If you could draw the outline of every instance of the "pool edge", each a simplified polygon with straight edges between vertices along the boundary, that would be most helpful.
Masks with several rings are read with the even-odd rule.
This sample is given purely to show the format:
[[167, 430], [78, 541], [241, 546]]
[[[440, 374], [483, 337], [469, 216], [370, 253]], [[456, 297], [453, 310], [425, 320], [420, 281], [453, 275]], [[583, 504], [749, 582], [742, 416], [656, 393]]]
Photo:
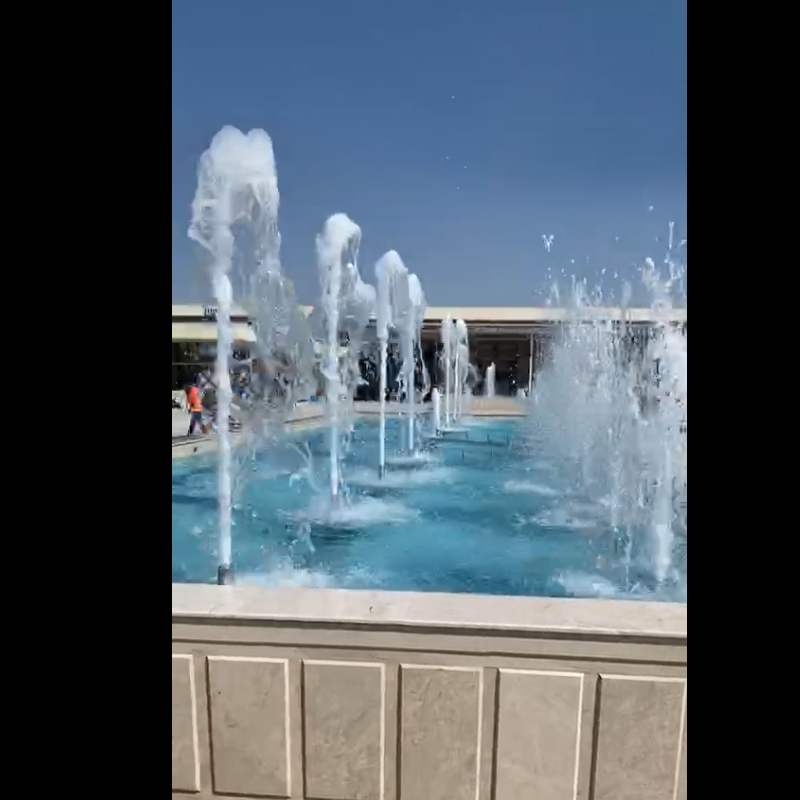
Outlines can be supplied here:
[[678, 640], [687, 638], [688, 623], [687, 604], [612, 599], [552, 598], [465, 594], [309, 588], [278, 588], [172, 583], [173, 618], [206, 618], [215, 620], [277, 622], [291, 621], [327, 625], [347, 624], [383, 627], [403, 626], [415, 628], [493, 630], [518, 633], [563, 634], [627, 637], [657, 637]]

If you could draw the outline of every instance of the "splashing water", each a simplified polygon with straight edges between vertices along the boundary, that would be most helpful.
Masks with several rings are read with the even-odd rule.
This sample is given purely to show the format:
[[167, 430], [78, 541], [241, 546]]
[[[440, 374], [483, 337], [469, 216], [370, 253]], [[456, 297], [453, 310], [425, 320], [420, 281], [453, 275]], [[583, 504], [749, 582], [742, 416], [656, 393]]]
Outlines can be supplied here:
[[[651, 297], [654, 323], [645, 327], [627, 315], [632, 287], [624, 285], [622, 314], [604, 309], [602, 292], [572, 278], [571, 321], [559, 331], [560, 341], [540, 374], [532, 402], [536, 405], [528, 424], [534, 446], [545, 445], [569, 479], [558, 490], [538, 480], [506, 480], [502, 490], [526, 503], [569, 498], [570, 508], [554, 507], [518, 514], [512, 526], [582, 531], [588, 537], [601, 530], [618, 558], [614, 564], [640, 576], [644, 565], [659, 586], [678, 580], [675, 558], [688, 531], [688, 432], [687, 337], [685, 327], [674, 323], [673, 305], [686, 297], [685, 269], [686, 239], [678, 239], [670, 222], [665, 274], [648, 258], [642, 270], [642, 280]], [[216, 364], [219, 434], [216, 501], [219, 518], [218, 567], [231, 568], [235, 498], [247, 476], [256, 472], [256, 448], [274, 434], [297, 398], [314, 385], [315, 355], [310, 326], [296, 306], [291, 285], [281, 274], [277, 176], [271, 140], [265, 132], [223, 128], [200, 159], [189, 235], [211, 254], [211, 287], [217, 304], [218, 338]], [[289, 515], [296, 524], [297, 541], [313, 555], [312, 526], [351, 530], [391, 523], [395, 527], [415, 523], [419, 510], [396, 500], [363, 497], [353, 504], [341, 472], [353, 429], [348, 415], [359, 378], [358, 356], [365, 328], [378, 303], [378, 337], [382, 342], [381, 401], [385, 398], [385, 351], [390, 324], [399, 334], [409, 410], [401, 455], [389, 462], [405, 469], [382, 483], [383, 493], [424, 489], [430, 480], [453, 481], [451, 467], [432, 463], [423, 477], [407, 468], [435, 458], [416, 449], [414, 419], [415, 363], [425, 305], [421, 285], [392, 250], [376, 267], [379, 292], [362, 281], [356, 265], [362, 231], [346, 214], [330, 217], [317, 241], [325, 348], [321, 373], [325, 380], [330, 439], [329, 492], [317, 483], [311, 450], [295, 450], [303, 464], [287, 473], [289, 486], [301, 479], [314, 491], [309, 508]], [[465, 390], [473, 378], [466, 324], [446, 318], [442, 323], [446, 432], [464, 413]], [[256, 331], [248, 390], [235, 403], [231, 384], [233, 276], [237, 265], [241, 272], [242, 300]], [[228, 418], [239, 416], [247, 447], [233, 451]], [[369, 474], [355, 473], [352, 483], [375, 488]], [[494, 394], [494, 364], [486, 374], [486, 394]], [[252, 463], [250, 470], [238, 469], [233, 457], [240, 454]], [[580, 503], [587, 502], [608, 520], [580, 511]], [[565, 584], [590, 573], [563, 574]], [[590, 574], [593, 588], [609, 578]], [[386, 464], [383, 429], [379, 464]], [[641, 584], [637, 579], [627, 586], [633, 594]], [[551, 303], [562, 302], [555, 287]], [[598, 572], [608, 560], [598, 556]], [[685, 578], [681, 577], [680, 593], [685, 597]]]
[[441, 418], [441, 395], [438, 388], [433, 388], [431, 395], [432, 402], [433, 434], [435, 436], [439, 435], [442, 427]]
[[[218, 341], [216, 359], [217, 416], [219, 437], [218, 498], [220, 521], [219, 557], [221, 570], [231, 568], [232, 505], [249, 471], [242, 468], [246, 462], [255, 463], [255, 451], [270, 431], [268, 422], [283, 419], [298, 393], [307, 392], [313, 380], [313, 356], [308, 329], [296, 305], [290, 283], [282, 275], [280, 261], [280, 235], [278, 229], [279, 190], [272, 141], [266, 132], [257, 128], [246, 134], [228, 125], [218, 133], [200, 159], [189, 236], [211, 253], [211, 283], [217, 306]], [[234, 404], [230, 373], [233, 341], [231, 310], [233, 299], [232, 270], [238, 266], [244, 294], [241, 300], [253, 323], [255, 338], [247, 365], [250, 373], [246, 391], [240, 391]], [[237, 415], [248, 446], [241, 449], [241, 464], [234, 465], [229, 420]]]
[[[339, 467], [342, 400], [351, 406], [353, 390], [359, 377], [357, 359], [363, 334], [376, 303], [376, 289], [362, 281], [357, 268], [357, 257], [361, 234], [360, 227], [344, 213], [332, 215], [326, 222], [323, 231], [317, 238], [317, 258], [322, 292], [321, 304], [325, 319], [326, 353], [322, 372], [326, 382], [326, 395], [330, 433], [330, 495], [333, 502], [339, 497], [341, 480]], [[343, 355], [340, 351], [340, 334], [348, 339]]]
[[442, 348], [440, 362], [440, 367], [444, 374], [445, 406], [445, 421], [444, 428], [449, 430], [451, 423], [451, 389], [453, 354], [453, 327], [451, 317], [448, 315], [441, 321], [440, 332]]
[[212, 255], [211, 275], [213, 292], [217, 305], [217, 321], [218, 337], [216, 362], [217, 414], [219, 437], [218, 491], [220, 538], [220, 566], [227, 569], [231, 566], [232, 490], [232, 461], [229, 419], [231, 411], [232, 391], [229, 368], [233, 338], [231, 315], [233, 292], [230, 275], [233, 265], [235, 226], [250, 223], [259, 209], [263, 209], [267, 218], [277, 213], [277, 181], [271, 140], [264, 130], [254, 130], [246, 135], [233, 127], [225, 127], [217, 134], [201, 157], [198, 169], [198, 184], [192, 207], [192, 219], [188, 234]]
[[379, 344], [379, 452], [378, 467], [379, 477], [383, 477], [385, 470], [386, 409], [386, 386], [387, 352], [389, 329], [391, 317], [390, 290], [387, 259], [394, 260], [395, 255], [399, 261], [399, 256], [395, 251], [391, 251], [380, 258], [375, 267], [377, 288], [376, 323], [377, 336]]
[[485, 395], [487, 398], [491, 398], [495, 396], [495, 384], [496, 366], [493, 361], [486, 370], [485, 381]]
[[393, 296], [395, 307], [396, 326], [400, 335], [401, 355], [407, 405], [407, 452], [412, 455], [416, 452], [415, 428], [415, 393], [416, 389], [415, 372], [416, 359], [415, 354], [426, 309], [426, 300], [418, 277], [414, 273], [406, 275], [398, 275], [395, 283]]
[[397, 317], [402, 311], [398, 297], [399, 287], [407, 281], [407, 270], [397, 251], [389, 251], [380, 258], [375, 267], [377, 283], [377, 333], [380, 350], [379, 397], [380, 406], [379, 431], [379, 475], [383, 476], [386, 464], [385, 449], [386, 427], [385, 408], [386, 388], [387, 352], [390, 327], [394, 327]]
[[469, 362], [469, 338], [467, 324], [460, 319], [455, 322], [454, 329], [456, 342], [455, 355], [455, 397], [454, 401], [455, 411], [455, 417], [458, 421], [464, 413], [465, 392], [472, 367]]
[[441, 337], [442, 349], [438, 359], [438, 372], [444, 376], [445, 421], [442, 431], [453, 432], [452, 422], [460, 419], [465, 410], [465, 391], [475, 377], [474, 369], [469, 362], [469, 339], [466, 323], [460, 319], [455, 321], [448, 315], [441, 321]]
[[[685, 537], [688, 525], [688, 429], [687, 334], [684, 326], [675, 324], [671, 297], [686, 269], [675, 260], [671, 247], [667, 257], [668, 275], [663, 278], [650, 258], [645, 263], [641, 276], [652, 297], [652, 315], [656, 323], [647, 327], [632, 323], [624, 307], [619, 319], [602, 308], [602, 291], [590, 293], [585, 282], [573, 283], [571, 320], [560, 332], [561, 339], [537, 380], [530, 421], [531, 437], [558, 455], [571, 472], [574, 489], [609, 509], [614, 551], [621, 552], [626, 569], [633, 558], [647, 565], [658, 583], [675, 579], [673, 559], [676, 536]], [[631, 293], [629, 285], [622, 293], [626, 305]]]

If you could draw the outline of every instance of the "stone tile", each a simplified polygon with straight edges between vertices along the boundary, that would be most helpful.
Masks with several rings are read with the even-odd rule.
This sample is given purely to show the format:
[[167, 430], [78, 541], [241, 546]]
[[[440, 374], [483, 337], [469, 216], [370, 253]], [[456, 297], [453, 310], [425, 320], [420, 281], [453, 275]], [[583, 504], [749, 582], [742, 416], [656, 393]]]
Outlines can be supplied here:
[[209, 698], [211, 729], [212, 769], [215, 793], [287, 797], [291, 794], [289, 761], [288, 700], [288, 662], [285, 660], [208, 656]]
[[198, 792], [200, 788], [199, 759], [196, 720], [196, 698], [192, 655], [172, 655], [172, 791]]
[[599, 718], [594, 800], [674, 800], [682, 733], [683, 706], [686, 683], [684, 679], [635, 676], [600, 675]]
[[687, 750], [688, 746], [688, 718], [685, 714], [684, 719], [684, 727], [680, 768], [679, 769], [677, 794], [675, 800], [687, 800], [688, 794], [688, 754]]
[[306, 796], [321, 800], [372, 800], [383, 796], [383, 780], [385, 692], [384, 667], [380, 664], [305, 661], [303, 668], [305, 775]]
[[496, 789], [495, 800], [571, 800], [575, 797], [581, 710], [583, 691], [583, 675], [575, 673], [500, 670], [497, 741]]
[[483, 688], [481, 669], [459, 668], [402, 666], [401, 675], [400, 783], [402, 800], [476, 800], [480, 723], [480, 712]]

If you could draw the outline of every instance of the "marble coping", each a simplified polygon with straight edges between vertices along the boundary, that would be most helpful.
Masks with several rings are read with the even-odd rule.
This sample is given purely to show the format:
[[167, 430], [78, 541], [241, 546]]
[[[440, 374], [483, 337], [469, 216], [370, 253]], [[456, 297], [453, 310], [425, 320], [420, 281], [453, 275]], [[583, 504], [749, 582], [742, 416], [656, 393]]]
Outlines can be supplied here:
[[172, 584], [172, 622], [210, 622], [271, 623], [319, 626], [349, 626], [398, 629], [427, 629], [431, 632], [471, 631], [477, 634], [484, 632], [590, 638], [603, 637], [669, 640], [676, 644], [686, 642], [688, 629], [687, 604], [591, 599], [562, 599], [456, 594], [296, 588], [275, 588], [197, 584]]

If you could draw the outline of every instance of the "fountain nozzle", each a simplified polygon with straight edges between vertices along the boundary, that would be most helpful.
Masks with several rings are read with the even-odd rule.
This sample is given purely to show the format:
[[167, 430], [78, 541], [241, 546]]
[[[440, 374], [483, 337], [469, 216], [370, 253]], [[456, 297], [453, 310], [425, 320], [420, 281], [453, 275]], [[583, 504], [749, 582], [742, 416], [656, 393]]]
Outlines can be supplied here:
[[232, 585], [235, 583], [233, 570], [231, 566], [227, 564], [218, 565], [217, 584], [221, 586], [226, 585]]

